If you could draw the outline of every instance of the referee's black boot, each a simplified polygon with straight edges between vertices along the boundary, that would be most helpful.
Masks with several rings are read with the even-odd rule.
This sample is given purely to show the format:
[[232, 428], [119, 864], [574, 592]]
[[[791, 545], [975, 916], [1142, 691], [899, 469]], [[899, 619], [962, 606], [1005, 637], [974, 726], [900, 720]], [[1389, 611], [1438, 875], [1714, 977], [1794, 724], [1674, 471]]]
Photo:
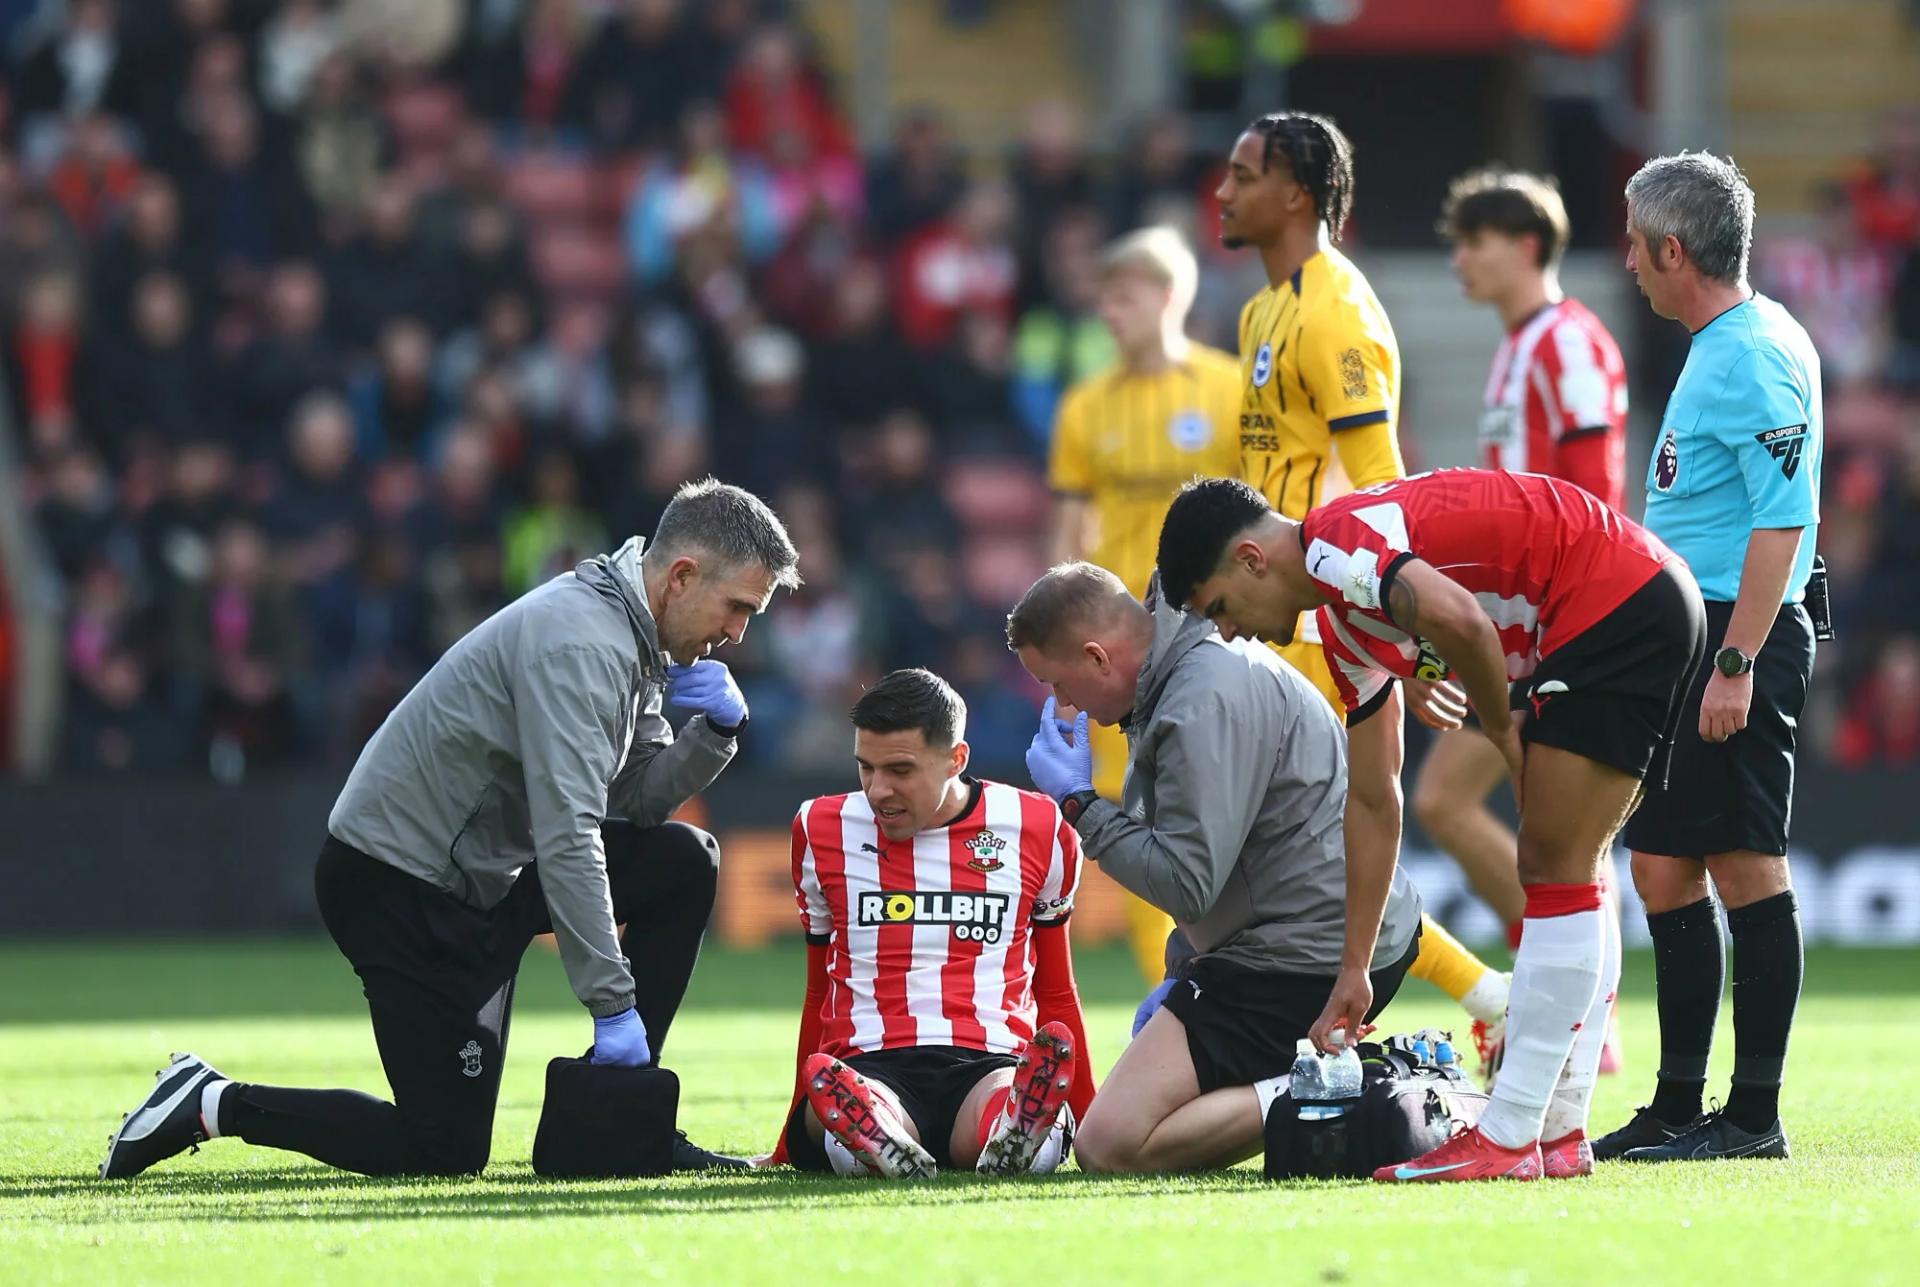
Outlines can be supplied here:
[[1706, 1113], [1687, 1129], [1664, 1143], [1633, 1149], [1622, 1155], [1622, 1160], [1633, 1162], [1711, 1161], [1749, 1158], [1784, 1159], [1790, 1156], [1788, 1141], [1781, 1123], [1777, 1117], [1767, 1129], [1757, 1133], [1746, 1131], [1727, 1118], [1723, 1111]]
[[671, 1164], [673, 1172], [684, 1172], [735, 1169], [751, 1169], [751, 1163], [746, 1159], [709, 1151], [692, 1143], [684, 1130], [676, 1130], [672, 1150]]
[[1689, 1122], [1670, 1124], [1657, 1117], [1650, 1106], [1642, 1105], [1626, 1125], [1593, 1141], [1593, 1153], [1596, 1161], [1618, 1160], [1632, 1150], [1661, 1146], [1687, 1132], [1697, 1122], [1705, 1120], [1704, 1116]]
[[228, 1080], [195, 1054], [174, 1054], [169, 1066], [158, 1072], [155, 1085], [140, 1105], [127, 1115], [110, 1138], [109, 1149], [98, 1170], [104, 1179], [126, 1178], [137, 1175], [155, 1163], [190, 1149], [194, 1150], [209, 1137], [201, 1118], [201, 1092], [210, 1081]]

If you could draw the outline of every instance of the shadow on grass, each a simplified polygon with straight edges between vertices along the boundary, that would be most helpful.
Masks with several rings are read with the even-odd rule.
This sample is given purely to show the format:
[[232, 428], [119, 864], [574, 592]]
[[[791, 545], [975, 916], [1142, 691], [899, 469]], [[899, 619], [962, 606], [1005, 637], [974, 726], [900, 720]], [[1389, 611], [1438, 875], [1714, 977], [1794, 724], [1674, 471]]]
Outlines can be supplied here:
[[[954, 1173], [929, 1182], [898, 1183], [814, 1175], [785, 1169], [631, 1181], [549, 1181], [521, 1169], [466, 1179], [372, 1178], [330, 1173], [225, 1171], [143, 1177], [132, 1181], [106, 1181], [70, 1174], [22, 1175], [0, 1183], [0, 1202], [55, 1199], [63, 1206], [45, 1217], [66, 1225], [188, 1222], [263, 1223], [297, 1219], [327, 1221], [587, 1217], [607, 1215], [753, 1213], [832, 1202], [840, 1211], [862, 1205], [935, 1208], [977, 1203], [1010, 1187], [1022, 1203], [1104, 1200], [1118, 1197], [1146, 1201], [1186, 1192], [1232, 1193], [1274, 1188], [1255, 1170], [1241, 1169], [1202, 1176], [1097, 1176], [1078, 1172], [1003, 1180]], [[1361, 1184], [1357, 1182], [1287, 1184], [1288, 1189], [1330, 1189]]]

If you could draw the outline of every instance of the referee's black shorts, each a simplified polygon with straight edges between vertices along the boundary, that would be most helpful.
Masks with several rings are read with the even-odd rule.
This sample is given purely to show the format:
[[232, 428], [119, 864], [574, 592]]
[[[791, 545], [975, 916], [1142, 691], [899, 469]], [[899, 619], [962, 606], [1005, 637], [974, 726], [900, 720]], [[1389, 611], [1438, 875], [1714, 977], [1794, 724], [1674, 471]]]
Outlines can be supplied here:
[[[1666, 790], [1650, 791], [1622, 833], [1623, 844], [1635, 852], [1696, 859], [1738, 851], [1786, 855], [1790, 823], [1796, 730], [1811, 682], [1815, 651], [1812, 621], [1803, 606], [1789, 603], [1779, 610], [1754, 667], [1753, 698], [1746, 727], [1723, 743], [1708, 743], [1699, 736], [1698, 722], [1705, 687], [1714, 669], [1711, 655], [1697, 668], [1687, 693]], [[1706, 603], [1710, 639], [1723, 640], [1734, 607], [1730, 602]]]
[[1687, 686], [1705, 655], [1708, 626], [1698, 587], [1683, 565], [1669, 564], [1603, 618], [1541, 659], [1533, 674], [1513, 688], [1513, 707], [1528, 714], [1520, 732], [1524, 741], [1559, 748], [1620, 770], [1643, 782], [1650, 792], [1666, 782], [1672, 749], [1680, 732]]

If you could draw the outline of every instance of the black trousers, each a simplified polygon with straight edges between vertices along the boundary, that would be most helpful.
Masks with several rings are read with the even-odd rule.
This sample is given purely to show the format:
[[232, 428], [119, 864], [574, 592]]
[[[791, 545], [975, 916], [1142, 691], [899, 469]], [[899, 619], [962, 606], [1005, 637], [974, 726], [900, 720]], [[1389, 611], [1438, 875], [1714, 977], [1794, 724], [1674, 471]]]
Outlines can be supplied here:
[[[222, 1099], [220, 1128], [252, 1143], [300, 1152], [334, 1166], [368, 1175], [473, 1173], [485, 1167], [507, 1043], [515, 982], [522, 956], [533, 937], [552, 930], [536, 862], [524, 870], [506, 898], [489, 910], [476, 909], [329, 836], [316, 865], [316, 894], [327, 929], [362, 980], [380, 1055], [394, 1097], [391, 1103], [355, 1091], [290, 1089], [237, 1082]], [[719, 849], [712, 835], [681, 823], [646, 829], [612, 820], [602, 827], [615, 919], [626, 926], [621, 943], [636, 982], [638, 1009], [657, 1060], [693, 971], [715, 898]]]

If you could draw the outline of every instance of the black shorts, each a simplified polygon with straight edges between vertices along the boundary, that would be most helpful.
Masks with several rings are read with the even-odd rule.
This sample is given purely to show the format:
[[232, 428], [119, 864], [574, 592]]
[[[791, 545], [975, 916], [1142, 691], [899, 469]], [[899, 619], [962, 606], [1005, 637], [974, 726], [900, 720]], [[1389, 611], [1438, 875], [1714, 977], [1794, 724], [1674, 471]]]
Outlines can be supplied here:
[[1690, 681], [1706, 653], [1707, 625], [1704, 606], [1690, 573], [1669, 564], [1604, 617], [1542, 659], [1533, 674], [1516, 687], [1514, 707], [1528, 713], [1520, 731], [1524, 742], [1556, 747], [1620, 770], [1654, 788], [1664, 784]]
[[[1623, 843], [1633, 851], [1694, 859], [1742, 850], [1774, 855], [1787, 854], [1792, 800], [1796, 728], [1808, 694], [1815, 657], [1814, 629], [1803, 605], [1782, 606], [1754, 666], [1753, 698], [1746, 727], [1722, 744], [1708, 743], [1698, 735], [1699, 714], [1705, 687], [1715, 669], [1711, 657], [1697, 667], [1686, 695], [1668, 783], [1664, 791], [1651, 790], [1622, 833]], [[1710, 639], [1722, 640], [1734, 609], [1731, 603], [1711, 602], [1706, 605]]]
[[[996, 1071], [1015, 1067], [1015, 1055], [942, 1045], [929, 1045], [856, 1053], [843, 1061], [863, 1076], [883, 1084], [893, 1092], [917, 1130], [922, 1144], [942, 1169], [953, 1168], [950, 1144], [957, 1117], [968, 1095], [982, 1079]], [[808, 1105], [803, 1099], [794, 1109], [785, 1128], [789, 1160], [797, 1169], [820, 1172], [832, 1170], [822, 1145], [813, 1141], [803, 1124]]]
[[[1202, 1094], [1225, 1087], [1249, 1085], [1291, 1071], [1299, 1044], [1323, 1010], [1336, 982], [1335, 977], [1256, 969], [1234, 962], [1203, 956], [1183, 964], [1163, 1006], [1186, 1027], [1189, 1050]], [[1408, 948], [1395, 962], [1369, 973], [1374, 995], [1369, 1022], [1393, 999], [1419, 951], [1418, 930]]]

